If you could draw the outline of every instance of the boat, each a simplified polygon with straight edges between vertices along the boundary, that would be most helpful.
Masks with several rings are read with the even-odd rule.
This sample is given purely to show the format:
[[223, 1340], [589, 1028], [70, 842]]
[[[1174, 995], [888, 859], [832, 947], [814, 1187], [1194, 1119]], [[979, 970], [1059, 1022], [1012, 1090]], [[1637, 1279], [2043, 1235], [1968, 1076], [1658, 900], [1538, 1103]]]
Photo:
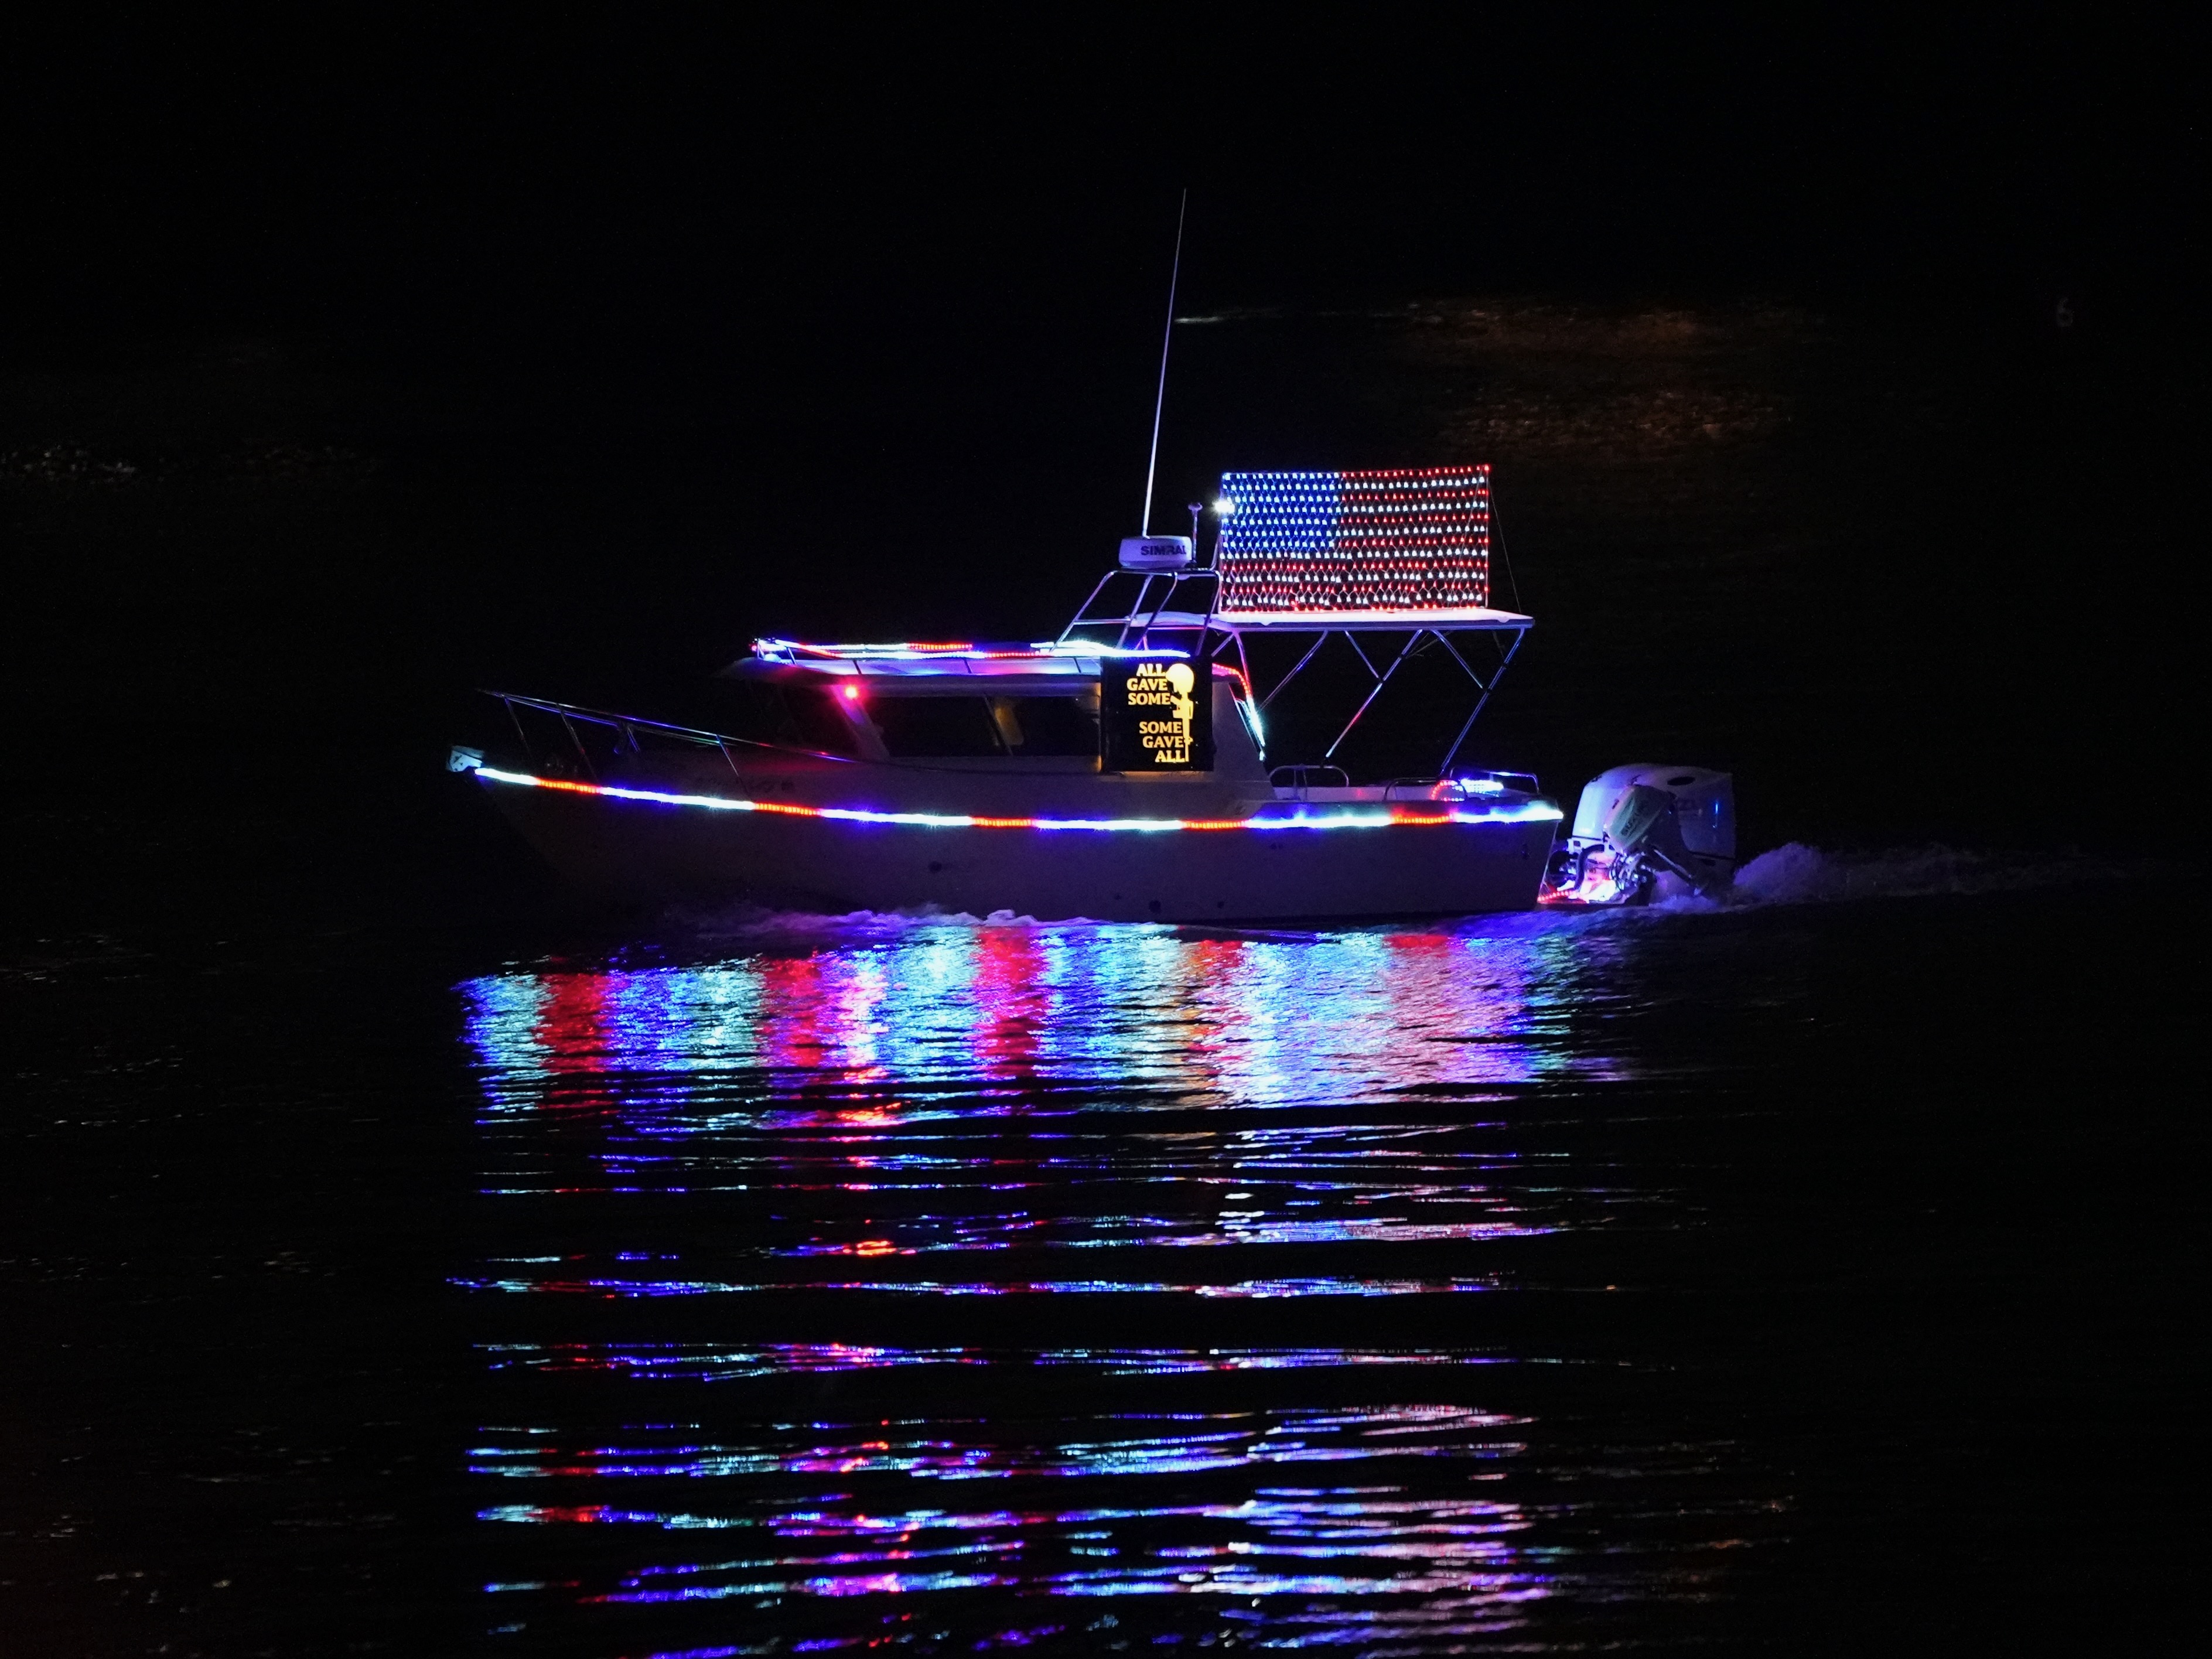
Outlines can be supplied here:
[[[1390, 471], [1226, 472], [1210, 510], [1216, 531], [1203, 558], [1197, 534], [1132, 537], [1057, 637], [1030, 642], [823, 643], [765, 637], [718, 677], [729, 715], [695, 727], [501, 691], [499, 735], [451, 754], [557, 872], [588, 894], [631, 902], [708, 901], [825, 912], [918, 911], [1195, 924], [1329, 921], [1528, 909], [1540, 901], [1598, 902], [1595, 885], [1549, 883], [1563, 813], [1530, 775], [1463, 766], [1467, 739], [1534, 620], [1491, 605], [1492, 474], [1486, 465]], [[1455, 732], [1426, 775], [1355, 781], [1342, 766], [1344, 745], [1415, 662], [1448, 670], [1467, 696], [1436, 728]], [[1295, 757], [1270, 742], [1270, 713], [1327, 651], [1364, 672], [1334, 742]], [[1255, 679], [1255, 657], [1291, 664]]]

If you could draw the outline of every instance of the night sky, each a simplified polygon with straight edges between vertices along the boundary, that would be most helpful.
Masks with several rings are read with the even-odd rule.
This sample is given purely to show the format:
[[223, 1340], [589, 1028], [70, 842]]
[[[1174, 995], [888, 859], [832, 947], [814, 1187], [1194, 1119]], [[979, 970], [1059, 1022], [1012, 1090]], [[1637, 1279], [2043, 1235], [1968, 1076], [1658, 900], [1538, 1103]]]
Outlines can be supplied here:
[[[1324, 24], [1100, 11], [1024, 31], [935, 20], [593, 20], [536, 30], [477, 14], [405, 21], [372, 11], [228, 25], [149, 14], [38, 34], [11, 52], [0, 494], [10, 560], [13, 696], [38, 716], [33, 766], [74, 776], [127, 731], [133, 782], [271, 791], [270, 762], [330, 763], [401, 793], [431, 770], [484, 684], [681, 716], [753, 634], [1033, 635], [1054, 629], [1136, 516], [1177, 191], [1192, 216], [1160, 467], [1170, 511], [1224, 467], [1493, 462], [1517, 576], [1544, 627], [1492, 718], [1491, 763], [1540, 766], [1555, 792], [1641, 744], [1769, 775], [1746, 808], [1775, 833], [2047, 835], [1990, 773], [2051, 759], [2136, 779], [2168, 753], [2154, 708], [2176, 666], [2159, 617], [2176, 556], [2199, 212], [2173, 41], [2059, 17], [1883, 30], [1469, 13], [1447, 24], [1349, 11]], [[1869, 816], [1867, 769], [1910, 786]]]

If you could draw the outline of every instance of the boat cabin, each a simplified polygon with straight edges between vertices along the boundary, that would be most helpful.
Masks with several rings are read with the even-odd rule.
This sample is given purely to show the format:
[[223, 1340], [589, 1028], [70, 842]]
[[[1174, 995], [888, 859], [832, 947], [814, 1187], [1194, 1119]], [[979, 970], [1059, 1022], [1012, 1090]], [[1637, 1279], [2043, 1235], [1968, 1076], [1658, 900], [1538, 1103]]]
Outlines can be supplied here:
[[[1101, 647], [1087, 643], [827, 645], [765, 638], [724, 674], [742, 690], [751, 726], [736, 735], [858, 759], [943, 769], [1042, 773], [1201, 771], [1243, 781], [1265, 779], [1259, 716], [1236, 668], [1171, 646]], [[1194, 696], [1201, 668], [1212, 681], [1206, 708]]]

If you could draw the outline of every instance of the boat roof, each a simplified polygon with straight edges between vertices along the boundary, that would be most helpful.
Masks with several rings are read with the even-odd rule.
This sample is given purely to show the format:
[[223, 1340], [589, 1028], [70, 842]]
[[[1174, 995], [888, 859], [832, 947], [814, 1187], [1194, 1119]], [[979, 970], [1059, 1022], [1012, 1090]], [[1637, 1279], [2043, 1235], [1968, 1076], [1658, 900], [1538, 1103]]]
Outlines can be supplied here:
[[[757, 664], [806, 669], [829, 675], [882, 677], [1016, 677], [1058, 676], [1096, 678], [1107, 660], [1139, 657], [1186, 660], [1194, 653], [1187, 647], [1163, 644], [1118, 645], [1083, 639], [1030, 642], [952, 641], [811, 642], [771, 636], [754, 640], [750, 660]], [[1520, 630], [1534, 625], [1530, 617], [1480, 605], [1346, 611], [1302, 611], [1237, 613], [1160, 610], [1136, 611], [1127, 617], [1084, 617], [1085, 627], [1123, 627], [1188, 634], [1207, 629], [1222, 635], [1483, 630]], [[1217, 673], [1231, 672], [1218, 662]]]
[[1218, 611], [1210, 613], [1183, 610], [1139, 610], [1127, 616], [1084, 616], [1079, 625], [1088, 627], [1149, 627], [1167, 630], [1194, 629], [1209, 626], [1218, 632], [1267, 634], [1331, 632], [1401, 633], [1417, 629], [1437, 630], [1519, 629], [1534, 626], [1533, 617], [1485, 606], [1468, 605], [1430, 607], [1371, 607], [1355, 609], [1288, 609], [1271, 611]]
[[[750, 662], [781, 667], [804, 669], [830, 675], [896, 678], [975, 677], [1016, 678], [1042, 677], [1097, 678], [1106, 660], [1136, 658], [1188, 659], [1193, 653], [1176, 646], [1120, 647], [1089, 641], [818, 643], [771, 637], [755, 640]], [[1228, 674], [1225, 665], [1217, 665], [1217, 673]]]

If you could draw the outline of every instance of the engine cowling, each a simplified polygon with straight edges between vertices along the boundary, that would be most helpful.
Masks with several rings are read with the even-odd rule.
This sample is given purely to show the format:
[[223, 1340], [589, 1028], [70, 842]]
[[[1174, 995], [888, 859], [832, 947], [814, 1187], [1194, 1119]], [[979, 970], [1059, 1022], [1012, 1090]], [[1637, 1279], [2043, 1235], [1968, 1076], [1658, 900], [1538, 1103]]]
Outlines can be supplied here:
[[1708, 895], [1726, 889], [1732, 878], [1736, 851], [1732, 775], [1697, 767], [1635, 763], [1610, 769], [1589, 782], [1582, 791], [1568, 840], [1556, 851], [1542, 896], [1546, 902], [1608, 905], [1644, 902], [1671, 887]]

